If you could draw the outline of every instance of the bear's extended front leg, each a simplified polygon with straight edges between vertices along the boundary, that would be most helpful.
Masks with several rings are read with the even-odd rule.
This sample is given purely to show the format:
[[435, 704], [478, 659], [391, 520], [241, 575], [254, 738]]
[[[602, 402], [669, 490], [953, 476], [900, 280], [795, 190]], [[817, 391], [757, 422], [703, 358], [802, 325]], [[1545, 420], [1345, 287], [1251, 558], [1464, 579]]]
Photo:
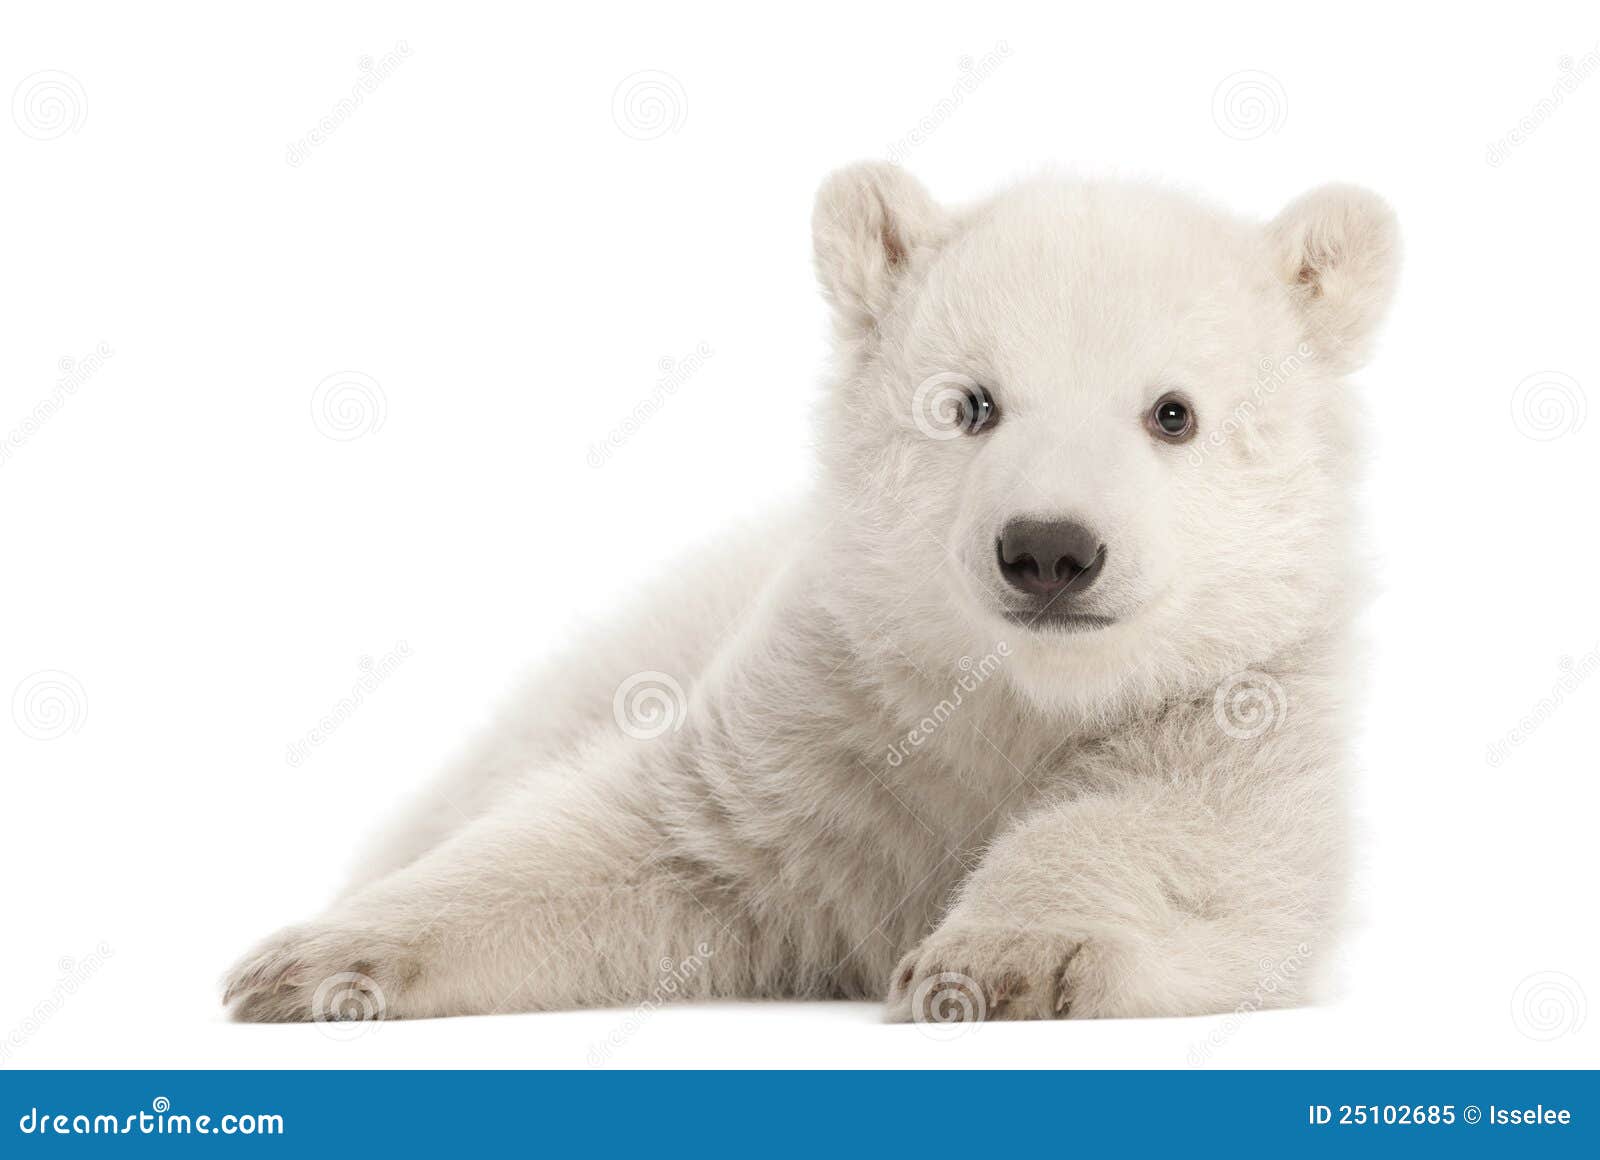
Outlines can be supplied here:
[[590, 768], [573, 772], [561, 790], [511, 798], [411, 865], [342, 900], [319, 919], [286, 929], [264, 941], [235, 966], [225, 979], [225, 998], [236, 1018], [252, 1021], [406, 1018], [570, 1008], [739, 991], [748, 962], [748, 937], [735, 908], [675, 852], [661, 825], [661, 805], [639, 777], [612, 776]]
[[1294, 745], [1230, 746], [1228, 757], [1196, 772], [1138, 774], [1029, 814], [993, 844], [938, 927], [898, 965], [890, 981], [889, 1017], [924, 1021], [1187, 1015], [1293, 1005], [1304, 1000], [1338, 909], [1342, 886], [1342, 814], [1330, 771], [1303, 766]]

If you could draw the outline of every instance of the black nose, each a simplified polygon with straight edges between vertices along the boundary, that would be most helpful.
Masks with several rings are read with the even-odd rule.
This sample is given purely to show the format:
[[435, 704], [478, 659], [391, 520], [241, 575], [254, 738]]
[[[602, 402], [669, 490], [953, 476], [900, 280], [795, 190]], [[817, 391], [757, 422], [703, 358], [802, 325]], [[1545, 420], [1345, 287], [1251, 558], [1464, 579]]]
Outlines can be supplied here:
[[1008, 522], [1002, 530], [998, 546], [999, 567], [1008, 584], [1030, 595], [1051, 598], [1065, 591], [1079, 592], [1090, 587], [1101, 572], [1107, 551], [1096, 533], [1076, 522], [1019, 519]]

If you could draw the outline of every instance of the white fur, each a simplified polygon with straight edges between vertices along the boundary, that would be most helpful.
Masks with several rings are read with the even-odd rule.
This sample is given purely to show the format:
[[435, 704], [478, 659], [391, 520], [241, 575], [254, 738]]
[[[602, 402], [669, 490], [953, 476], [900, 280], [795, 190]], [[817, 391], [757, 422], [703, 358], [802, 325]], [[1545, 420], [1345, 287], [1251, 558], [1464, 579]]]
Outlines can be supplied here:
[[[332, 979], [354, 978], [357, 1014], [407, 1017], [629, 1003], [661, 994], [662, 959], [675, 963], [672, 994], [887, 997], [892, 1018], [1189, 1014], [1302, 1001], [1336, 924], [1342, 891], [1346, 633], [1363, 568], [1350, 513], [1358, 413], [1340, 376], [1362, 363], [1390, 292], [1397, 251], [1391, 214], [1373, 195], [1341, 187], [1315, 191], [1264, 227], [1144, 184], [1035, 180], [962, 212], [942, 209], [903, 171], [871, 163], [836, 173], [820, 191], [814, 225], [819, 276], [835, 310], [839, 364], [820, 419], [824, 482], [812, 502], [714, 551], [532, 684], [487, 739], [389, 831], [346, 894], [322, 917], [269, 938], [229, 973], [226, 999], [241, 1019], [326, 1018]], [[1092, 606], [1117, 622], [1092, 632], [1024, 628], [997, 615], [996, 529], [1017, 515], [1082, 519], [1103, 533], [1109, 554]], [[983, 434], [933, 439], [914, 413], [927, 388], [963, 375], [986, 385], [1002, 407], [999, 425]], [[667, 673], [685, 690], [680, 728], [642, 739], [620, 728], [612, 697], [632, 674]], [[1143, 417], [1167, 388], [1193, 401], [1200, 435], [1180, 446], [1153, 438]]]

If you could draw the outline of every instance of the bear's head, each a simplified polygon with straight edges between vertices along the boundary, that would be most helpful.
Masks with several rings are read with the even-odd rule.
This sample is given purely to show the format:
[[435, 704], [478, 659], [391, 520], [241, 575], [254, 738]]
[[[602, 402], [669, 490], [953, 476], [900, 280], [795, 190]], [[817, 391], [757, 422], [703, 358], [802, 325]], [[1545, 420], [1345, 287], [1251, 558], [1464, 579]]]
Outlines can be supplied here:
[[1006, 678], [1036, 706], [1096, 715], [1195, 691], [1328, 635], [1342, 620], [1364, 567], [1350, 522], [1360, 414], [1342, 378], [1362, 363], [1391, 294], [1397, 257], [1396, 225], [1385, 203], [1358, 188], [1324, 187], [1302, 197], [1267, 225], [1243, 221], [1177, 192], [1129, 182], [1034, 180], [962, 211], [939, 206], [912, 177], [891, 165], [868, 163], [835, 173], [820, 190], [814, 220], [815, 261], [835, 319], [839, 366], [822, 415], [824, 477], [839, 558], [829, 560], [828, 600], [866, 647], [936, 670], [1004, 643]]

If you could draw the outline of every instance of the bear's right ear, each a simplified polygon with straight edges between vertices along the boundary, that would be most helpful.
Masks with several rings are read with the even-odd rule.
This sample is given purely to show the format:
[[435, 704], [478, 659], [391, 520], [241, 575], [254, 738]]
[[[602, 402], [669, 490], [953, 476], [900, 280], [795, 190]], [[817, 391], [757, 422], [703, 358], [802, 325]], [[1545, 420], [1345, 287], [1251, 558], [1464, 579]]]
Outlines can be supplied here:
[[871, 331], [886, 314], [909, 272], [928, 256], [948, 235], [950, 223], [946, 212], [934, 202], [920, 183], [896, 165], [865, 161], [830, 174], [818, 192], [813, 218], [814, 259], [826, 299], [834, 306], [837, 327], [842, 335], [856, 337]]
[[1268, 238], [1277, 272], [1299, 313], [1306, 337], [1324, 358], [1341, 371], [1353, 370], [1365, 361], [1370, 343], [1392, 299], [1399, 258], [1398, 231], [1393, 211], [1376, 195], [1354, 186], [1328, 185], [1311, 191], [1287, 207], [1268, 227]]

